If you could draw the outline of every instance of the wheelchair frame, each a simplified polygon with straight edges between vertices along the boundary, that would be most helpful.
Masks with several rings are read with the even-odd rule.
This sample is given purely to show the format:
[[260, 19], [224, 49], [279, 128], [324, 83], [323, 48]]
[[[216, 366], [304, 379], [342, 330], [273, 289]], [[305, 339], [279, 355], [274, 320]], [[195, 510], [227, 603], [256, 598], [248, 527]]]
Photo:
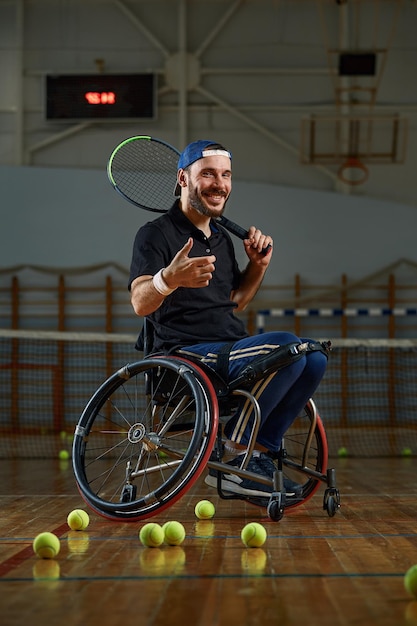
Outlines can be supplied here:
[[[242, 499], [266, 508], [271, 521], [280, 521], [286, 509], [298, 506], [311, 498], [323, 482], [326, 486], [322, 507], [332, 517], [340, 506], [340, 495], [336, 485], [335, 469], [327, 469], [328, 452], [326, 435], [323, 424], [312, 398], [286, 434], [277, 462], [277, 470], [271, 480], [250, 472], [246, 468], [255, 444], [260, 421], [260, 410], [256, 398], [242, 385], [235, 387], [225, 383], [212, 369], [180, 356], [149, 355], [140, 360], [122, 367], [105, 381], [93, 394], [82, 413], [75, 429], [72, 454], [74, 474], [80, 494], [91, 509], [108, 519], [116, 521], [139, 521], [156, 515], [175, 503], [191, 488], [207, 468], [217, 472], [217, 492], [222, 499]], [[250, 445], [240, 467], [232, 467], [225, 462], [222, 435], [222, 420], [233, 413], [240, 398], [251, 402], [254, 416]], [[225, 493], [221, 485], [222, 473], [245, 477], [272, 486], [272, 493], [264, 498], [253, 498], [246, 495]], [[286, 496], [283, 486], [283, 470], [302, 485], [302, 495], [298, 498]]]

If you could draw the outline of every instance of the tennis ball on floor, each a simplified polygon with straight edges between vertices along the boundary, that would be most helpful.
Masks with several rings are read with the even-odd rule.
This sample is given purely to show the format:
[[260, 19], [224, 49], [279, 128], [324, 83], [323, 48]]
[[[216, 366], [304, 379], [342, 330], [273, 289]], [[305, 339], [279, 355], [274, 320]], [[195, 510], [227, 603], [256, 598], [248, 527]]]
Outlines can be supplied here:
[[61, 450], [58, 455], [60, 460], [65, 460], [69, 459], [69, 452], [66, 450]]
[[164, 541], [169, 545], [174, 546], [178, 546], [184, 541], [185, 537], [185, 529], [183, 525], [179, 522], [175, 521], [167, 521], [162, 527], [164, 534]]
[[149, 547], [157, 547], [161, 546], [164, 541], [164, 532], [161, 526], [157, 523], [150, 522], [146, 524], [140, 529], [139, 534], [139, 538], [143, 545]]
[[215, 508], [213, 504], [207, 500], [201, 500], [196, 504], [195, 509], [195, 514], [198, 519], [212, 519], [215, 513]]
[[88, 526], [90, 521], [89, 516], [87, 512], [81, 509], [75, 509], [69, 513], [67, 517], [67, 521], [68, 525], [71, 530], [85, 530]]
[[405, 447], [402, 451], [402, 455], [403, 457], [407, 457], [412, 456], [412, 449], [408, 447]]
[[34, 552], [38, 557], [46, 559], [51, 559], [55, 558], [58, 554], [60, 550], [60, 541], [58, 537], [54, 534], [50, 532], [43, 532], [36, 536], [33, 542], [33, 548]]
[[241, 532], [241, 539], [243, 543], [246, 547], [261, 547], [265, 543], [267, 536], [267, 532], [265, 528], [259, 523], [255, 522], [251, 522], [244, 526]]
[[347, 457], [348, 455], [348, 451], [346, 447], [340, 447], [338, 450], [338, 457], [343, 458]]
[[406, 590], [412, 597], [417, 598], [417, 564], [411, 567], [406, 573], [404, 577], [404, 586]]

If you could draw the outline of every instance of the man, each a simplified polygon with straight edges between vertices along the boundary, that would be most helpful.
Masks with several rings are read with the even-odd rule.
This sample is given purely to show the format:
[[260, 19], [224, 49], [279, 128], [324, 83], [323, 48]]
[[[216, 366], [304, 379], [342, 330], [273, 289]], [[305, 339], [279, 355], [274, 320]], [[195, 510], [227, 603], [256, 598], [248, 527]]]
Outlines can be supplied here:
[[[152, 327], [153, 352], [174, 352], [196, 356], [215, 370], [219, 355], [226, 343], [230, 347], [228, 374], [232, 378], [250, 361], [283, 345], [302, 340], [287, 332], [272, 332], [250, 337], [236, 313], [245, 309], [259, 289], [272, 256], [273, 239], [252, 225], [243, 244], [248, 260], [246, 268], [240, 272], [230, 236], [216, 221], [223, 213], [232, 188], [232, 158], [230, 152], [218, 143], [207, 140], [198, 140], [188, 145], [179, 157], [175, 195], [179, 197], [168, 212], [139, 229], [134, 242], [129, 285], [132, 305], [136, 314], [147, 318]], [[255, 451], [246, 469], [271, 478], [276, 468], [272, 458], [279, 452], [283, 435], [313, 394], [325, 372], [327, 357], [321, 350], [307, 353], [283, 369], [270, 375], [255, 391], [262, 417]], [[245, 419], [231, 418], [225, 427], [225, 436], [231, 439], [225, 447], [237, 455], [228, 463], [238, 467], [248, 443], [251, 421], [249, 412]], [[226, 491], [260, 498], [272, 491], [272, 487], [233, 475], [224, 474], [221, 487]], [[289, 497], [299, 494], [301, 487], [285, 478], [284, 485]], [[218, 485], [215, 473], [210, 472], [205, 481], [212, 486]]]

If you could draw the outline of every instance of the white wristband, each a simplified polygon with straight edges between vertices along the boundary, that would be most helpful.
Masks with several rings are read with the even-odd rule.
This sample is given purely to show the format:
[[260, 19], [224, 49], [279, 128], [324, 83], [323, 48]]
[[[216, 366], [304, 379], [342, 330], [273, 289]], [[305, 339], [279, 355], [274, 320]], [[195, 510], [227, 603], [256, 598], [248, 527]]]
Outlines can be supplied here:
[[170, 295], [176, 288], [170, 288], [166, 283], [162, 276], [163, 268], [153, 276], [152, 280], [154, 288], [158, 291], [161, 295], [166, 296]]

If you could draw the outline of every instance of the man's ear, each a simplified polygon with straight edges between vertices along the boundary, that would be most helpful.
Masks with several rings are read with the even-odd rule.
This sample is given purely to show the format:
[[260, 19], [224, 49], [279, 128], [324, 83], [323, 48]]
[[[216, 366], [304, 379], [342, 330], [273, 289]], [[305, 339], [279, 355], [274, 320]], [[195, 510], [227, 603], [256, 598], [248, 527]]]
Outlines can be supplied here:
[[184, 188], [185, 187], [187, 187], [187, 176], [184, 170], [182, 169], [181, 168], [178, 172], [177, 179], [179, 185]]

